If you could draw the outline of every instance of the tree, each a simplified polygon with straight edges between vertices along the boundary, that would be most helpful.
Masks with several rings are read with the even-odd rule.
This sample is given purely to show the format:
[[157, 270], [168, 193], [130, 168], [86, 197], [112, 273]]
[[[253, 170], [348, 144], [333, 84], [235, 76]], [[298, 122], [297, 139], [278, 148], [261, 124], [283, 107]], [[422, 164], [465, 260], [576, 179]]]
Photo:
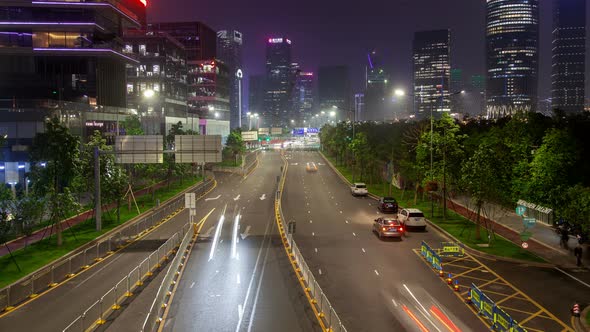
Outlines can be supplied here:
[[44, 133], [39, 133], [35, 136], [31, 150], [31, 160], [33, 165], [31, 174], [34, 190], [38, 196], [45, 196], [48, 202], [48, 212], [52, 223], [56, 225], [57, 240], [58, 246], [62, 245], [60, 218], [66, 217], [69, 213], [74, 211], [76, 204], [68, 204], [71, 194], [69, 187], [78, 173], [79, 151], [79, 140], [69, 132], [69, 129], [60, 123], [58, 118], [53, 118], [46, 123], [46, 129]]
[[27, 196], [13, 202], [12, 210], [14, 213], [14, 223], [19, 226], [21, 232], [27, 237], [32, 234], [35, 225], [41, 222], [44, 216], [45, 208], [45, 202], [41, 199], [31, 196]]
[[502, 168], [498, 167], [498, 159], [502, 158], [497, 154], [492, 145], [484, 142], [467, 161], [463, 163], [462, 169], [461, 188], [469, 194], [476, 207], [477, 212], [475, 236], [477, 240], [481, 240], [481, 213], [484, 202], [497, 203], [501, 203], [501, 197], [500, 188], [506, 185], [502, 172]]
[[106, 202], [115, 201], [117, 205], [117, 223], [120, 223], [120, 212], [122, 200], [125, 194], [129, 187], [129, 179], [127, 175], [124, 170], [120, 167], [112, 163], [107, 166], [105, 175], [104, 176], [104, 182], [103, 191]]
[[590, 233], [590, 188], [577, 184], [566, 191], [565, 196], [565, 203], [559, 206], [557, 210], [559, 216], [572, 223], [578, 227], [582, 233], [586, 235]]
[[235, 159], [237, 165], [237, 159], [239, 155], [243, 154], [246, 150], [245, 144], [242, 138], [241, 131], [240, 129], [233, 129], [228, 137], [226, 142], [226, 146], [232, 155]]
[[139, 116], [135, 115], [131, 115], [126, 118], [121, 125], [125, 131], [126, 136], [127, 135], [144, 135], [144, 130], [143, 130]]

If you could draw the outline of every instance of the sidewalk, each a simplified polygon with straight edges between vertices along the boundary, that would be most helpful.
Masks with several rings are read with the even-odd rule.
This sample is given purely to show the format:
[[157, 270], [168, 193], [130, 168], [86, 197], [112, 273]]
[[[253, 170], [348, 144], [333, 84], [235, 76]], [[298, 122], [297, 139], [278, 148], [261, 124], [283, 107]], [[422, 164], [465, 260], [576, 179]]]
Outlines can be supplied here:
[[[569, 249], [560, 247], [560, 239], [552, 227], [539, 223], [534, 226], [526, 230], [532, 233], [531, 237], [527, 242], [529, 245], [528, 250], [543, 258], [549, 262], [558, 266], [570, 268], [576, 268], [576, 259], [573, 254], [573, 250], [577, 244], [575, 237], [570, 236], [569, 244]], [[524, 228], [522, 217], [518, 216], [513, 210], [507, 210], [491, 203], [484, 203], [483, 210], [491, 212], [482, 219], [492, 223], [494, 232], [519, 245], [523, 244], [520, 235]], [[448, 200], [448, 207], [458, 213], [472, 220], [475, 219], [476, 214], [475, 209], [468, 196], [457, 196]], [[583, 259], [583, 267], [590, 267], [590, 247], [587, 245], [583, 245], [584, 252]]]
[[[9, 254], [9, 249], [12, 252], [16, 251], [39, 241], [51, 235], [55, 235], [56, 225], [51, 225], [33, 232], [30, 236], [23, 236], [10, 241], [6, 244], [0, 244], [0, 257], [4, 256]], [[94, 216], [94, 209], [90, 209], [60, 222], [62, 232], [64, 232], [71, 227], [75, 226], [86, 221]], [[141, 189], [135, 192], [134, 193], [137, 198], [150, 193], [152, 188], [156, 190], [163, 187], [168, 183], [164, 180], [149, 187]], [[112, 203], [107, 205], [103, 205], [103, 212], [112, 209], [116, 207], [116, 203]]]

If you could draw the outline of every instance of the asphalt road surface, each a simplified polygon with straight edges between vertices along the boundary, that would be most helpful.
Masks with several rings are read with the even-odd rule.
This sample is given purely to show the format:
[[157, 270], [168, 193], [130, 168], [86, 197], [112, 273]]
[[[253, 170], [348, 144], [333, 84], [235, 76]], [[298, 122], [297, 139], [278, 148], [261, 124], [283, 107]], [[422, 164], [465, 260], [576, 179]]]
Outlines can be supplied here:
[[[449, 321], [463, 331], [484, 331], [489, 330], [449, 288], [421, 260], [413, 250], [419, 248], [422, 240], [435, 244], [447, 240], [434, 230], [429, 228], [424, 232], [411, 232], [401, 240], [380, 240], [371, 230], [373, 220], [379, 216], [375, 201], [369, 198], [352, 197], [349, 189], [335, 173], [316, 152], [289, 152], [286, 157], [289, 165], [282, 204], [285, 219], [297, 222], [296, 241], [310, 268], [347, 329], [353, 331], [448, 331]], [[313, 173], [306, 172], [306, 162], [315, 162], [319, 171]]]
[[201, 201], [197, 220], [213, 210], [205, 222], [198, 240], [194, 246], [175, 294], [167, 317], [164, 322], [164, 331], [320, 331], [319, 326], [289, 263], [280, 239], [274, 218], [274, 197], [277, 186], [276, 177], [280, 175], [282, 161], [279, 152], [270, 151], [261, 153], [259, 167], [244, 180], [236, 175], [223, 182], [219, 182], [218, 188]]
[[103, 295], [142, 261], [158, 248], [184, 225], [188, 222], [189, 214], [187, 210], [183, 210], [173, 218], [160, 226], [143, 238], [111, 256], [91, 268], [29, 303], [16, 309], [0, 319], [0, 331], [61, 331]]

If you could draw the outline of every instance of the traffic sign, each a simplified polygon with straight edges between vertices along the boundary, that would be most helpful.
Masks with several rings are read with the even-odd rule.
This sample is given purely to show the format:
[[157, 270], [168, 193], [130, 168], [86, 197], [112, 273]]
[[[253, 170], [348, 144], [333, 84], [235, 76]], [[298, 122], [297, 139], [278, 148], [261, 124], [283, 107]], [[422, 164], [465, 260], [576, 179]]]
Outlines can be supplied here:
[[526, 207], [522, 206], [521, 207], [520, 205], [516, 207], [516, 214], [520, 216], [523, 216], [524, 215], [526, 211]]
[[536, 224], [536, 219], [531, 217], [526, 217], [522, 219], [525, 226], [530, 227], [535, 226]]
[[528, 244], [527, 242], [524, 242], [521, 244], [522, 248], [527, 249], [529, 245]]

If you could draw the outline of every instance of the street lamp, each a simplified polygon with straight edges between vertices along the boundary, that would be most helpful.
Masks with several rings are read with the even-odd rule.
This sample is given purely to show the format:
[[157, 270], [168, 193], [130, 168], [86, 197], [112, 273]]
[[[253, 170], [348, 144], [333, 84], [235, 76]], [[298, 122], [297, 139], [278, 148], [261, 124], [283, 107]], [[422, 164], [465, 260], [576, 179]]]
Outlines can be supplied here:
[[394, 95], [398, 97], [402, 97], [406, 95], [405, 91], [401, 89], [397, 89], [394, 91]]
[[152, 98], [155, 94], [155, 91], [151, 89], [148, 89], [143, 92], [144, 97], [148, 98]]
[[329, 113], [330, 117], [335, 117], [336, 113], [335, 111], [332, 111]]

